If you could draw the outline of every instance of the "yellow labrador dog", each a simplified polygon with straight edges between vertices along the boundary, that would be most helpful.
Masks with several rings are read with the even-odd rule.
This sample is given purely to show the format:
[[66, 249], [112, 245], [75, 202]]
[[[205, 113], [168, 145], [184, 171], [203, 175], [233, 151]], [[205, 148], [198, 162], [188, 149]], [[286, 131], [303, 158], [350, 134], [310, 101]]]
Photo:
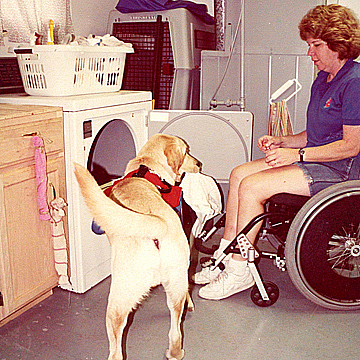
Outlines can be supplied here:
[[[110, 352], [109, 359], [116, 360], [122, 359], [122, 334], [129, 314], [148, 294], [152, 287], [161, 284], [166, 292], [167, 302], [171, 315], [171, 325], [169, 333], [169, 348], [166, 352], [166, 358], [175, 360], [182, 359], [184, 354], [180, 329], [180, 323], [185, 301], [188, 300], [188, 308], [192, 309], [193, 305], [188, 294], [188, 272], [190, 253], [188, 242], [178, 215], [163, 199], [157, 187], [144, 178], [138, 177], [126, 178], [115, 185], [109, 198], [105, 195], [89, 172], [80, 165], [75, 164], [75, 174], [86, 202], [96, 221], [106, 233], [111, 245], [112, 278], [106, 318], [107, 331], [110, 344]], [[174, 185], [184, 172], [200, 172], [200, 162], [188, 154], [188, 147], [184, 141], [177, 137], [163, 134], [156, 134], [148, 141], [133, 160], [128, 163], [126, 173], [137, 169], [144, 164], [168, 183]]]

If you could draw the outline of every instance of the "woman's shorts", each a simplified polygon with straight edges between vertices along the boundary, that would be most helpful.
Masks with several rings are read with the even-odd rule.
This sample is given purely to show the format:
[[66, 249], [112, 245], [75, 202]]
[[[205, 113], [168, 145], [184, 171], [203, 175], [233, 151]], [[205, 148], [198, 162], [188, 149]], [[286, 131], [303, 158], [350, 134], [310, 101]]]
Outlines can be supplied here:
[[360, 179], [360, 158], [348, 158], [346, 159], [330, 162], [299, 162], [293, 163], [296, 165], [303, 171], [308, 181], [311, 196], [328, 187], [337, 183], [350, 180], [356, 180]]

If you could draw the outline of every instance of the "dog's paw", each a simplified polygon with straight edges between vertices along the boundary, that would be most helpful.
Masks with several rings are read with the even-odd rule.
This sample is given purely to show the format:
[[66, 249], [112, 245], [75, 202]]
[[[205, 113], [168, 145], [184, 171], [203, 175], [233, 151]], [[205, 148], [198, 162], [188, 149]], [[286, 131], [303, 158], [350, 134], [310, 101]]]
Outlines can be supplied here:
[[194, 312], [195, 308], [195, 307], [193, 303], [189, 304], [188, 304], [186, 308], [186, 311], [189, 312]]
[[189, 293], [187, 293], [186, 300], [186, 306], [185, 308], [187, 312], [192, 312], [196, 309], [195, 308], [194, 304]]
[[165, 355], [168, 360], [180, 360], [184, 358], [185, 352], [182, 348], [180, 355], [176, 357], [172, 357], [172, 356], [169, 349], [167, 349]]

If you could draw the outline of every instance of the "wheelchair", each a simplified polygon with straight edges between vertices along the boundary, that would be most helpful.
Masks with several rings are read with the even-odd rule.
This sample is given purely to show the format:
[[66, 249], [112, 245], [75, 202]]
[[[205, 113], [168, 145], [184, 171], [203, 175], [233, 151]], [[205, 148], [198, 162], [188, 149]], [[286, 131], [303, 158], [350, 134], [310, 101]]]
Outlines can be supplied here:
[[[360, 310], [360, 180], [353, 180], [332, 185], [311, 197], [302, 196], [283, 193], [274, 195], [265, 204], [264, 213], [252, 219], [221, 254], [217, 258], [211, 257], [201, 259], [202, 266], [207, 266], [225, 268], [222, 262], [229, 253], [240, 253], [248, 262], [249, 267], [254, 277], [255, 284], [251, 291], [251, 300], [258, 306], [264, 307], [273, 305], [277, 301], [279, 294], [279, 289], [273, 282], [263, 281], [257, 265], [258, 261], [262, 258], [272, 259], [277, 267], [283, 271], [287, 271], [291, 280], [297, 289], [308, 299], [314, 303], [328, 309], [337, 310]], [[195, 241], [195, 246], [200, 252], [210, 255], [217, 249], [206, 246], [206, 242], [225, 224], [226, 214], [223, 214], [209, 230], [203, 231]], [[257, 245], [252, 245], [246, 238], [247, 234], [258, 222], [262, 222], [255, 244], [259, 244], [261, 239], [268, 242], [272, 251], [261, 251]]]

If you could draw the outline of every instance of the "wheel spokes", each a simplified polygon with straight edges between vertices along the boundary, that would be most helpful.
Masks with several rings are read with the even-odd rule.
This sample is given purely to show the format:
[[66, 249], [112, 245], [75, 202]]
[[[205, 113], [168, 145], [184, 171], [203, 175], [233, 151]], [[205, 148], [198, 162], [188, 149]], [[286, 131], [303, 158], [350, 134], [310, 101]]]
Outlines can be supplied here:
[[331, 269], [339, 275], [350, 278], [359, 277], [360, 275], [360, 242], [359, 238], [360, 234], [360, 223], [355, 228], [354, 224], [348, 224], [348, 229], [342, 227], [341, 231], [344, 235], [337, 233], [333, 234], [329, 240], [327, 253], [328, 257], [328, 261], [331, 266]]

